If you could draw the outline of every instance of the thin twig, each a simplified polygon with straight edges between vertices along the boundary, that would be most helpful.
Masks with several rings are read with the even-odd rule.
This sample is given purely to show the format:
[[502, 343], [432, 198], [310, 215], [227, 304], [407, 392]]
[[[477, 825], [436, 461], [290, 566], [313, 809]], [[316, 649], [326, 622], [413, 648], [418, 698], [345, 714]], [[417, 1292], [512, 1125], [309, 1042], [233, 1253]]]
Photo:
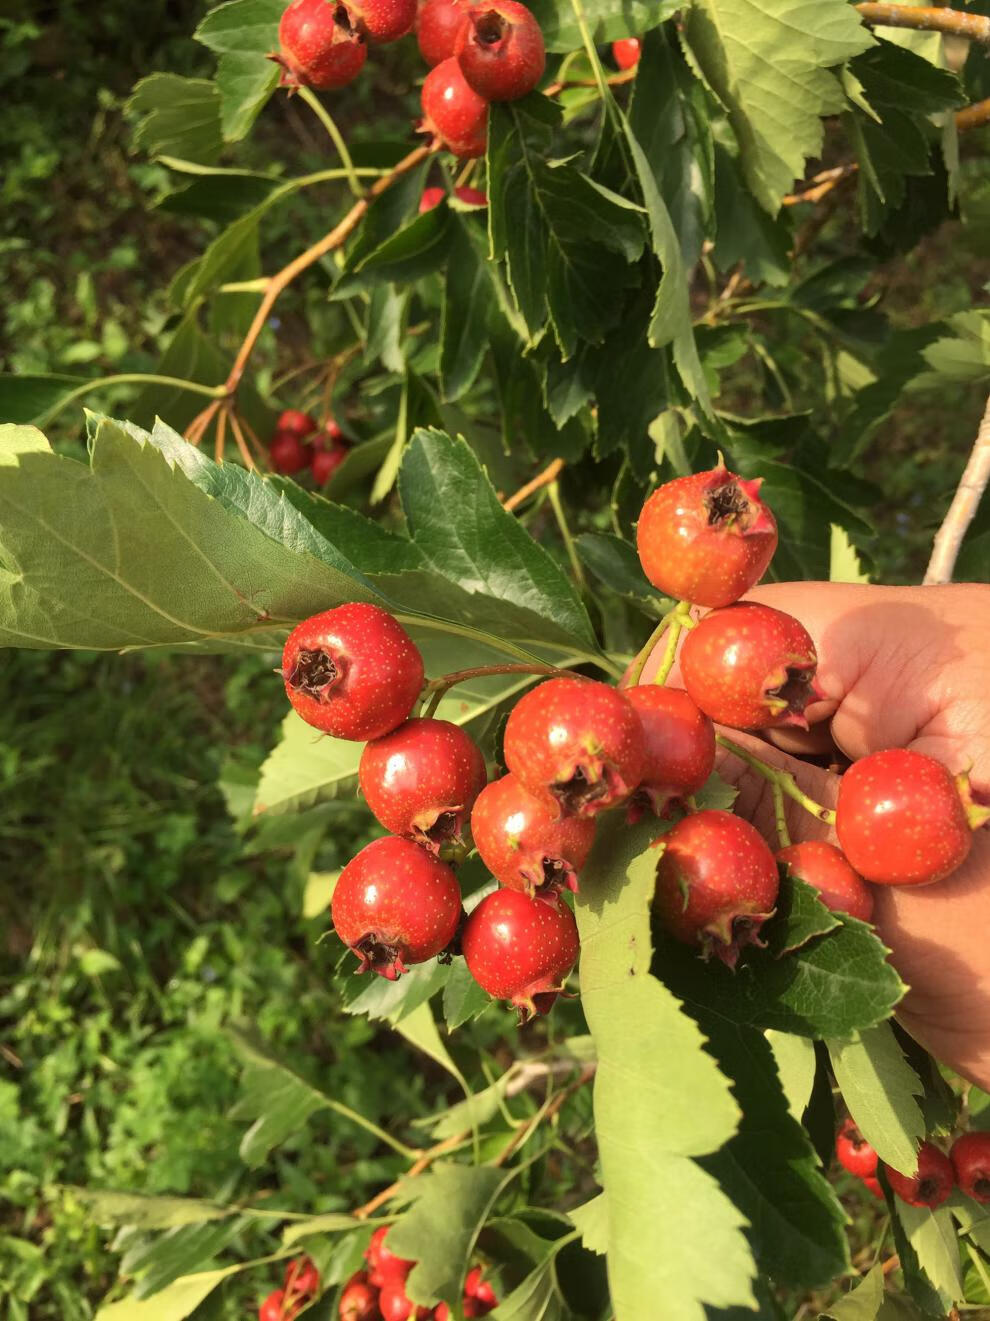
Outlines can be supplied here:
[[923, 580], [925, 584], [943, 584], [951, 582], [956, 561], [966, 532], [975, 515], [980, 502], [990, 480], [990, 397], [971, 453], [947, 513], [934, 539], [932, 554]]
[[217, 422], [214, 450], [214, 458], [217, 463], [221, 463], [224, 457], [226, 424], [227, 418], [227, 410], [222, 410], [219, 415]]
[[247, 445], [242, 427], [235, 410], [231, 409], [221, 417], [229, 415], [230, 424], [239, 451], [245, 466], [248, 470], [254, 470], [256, 465]]
[[564, 466], [563, 460], [557, 458], [548, 467], [503, 502], [503, 506], [506, 510], [511, 512], [538, 490], [552, 483], [557, 477]]
[[990, 97], [982, 101], [977, 102], [955, 113], [955, 123], [958, 131], [963, 131], [990, 123]]
[[943, 8], [915, 7], [893, 3], [860, 3], [855, 6], [865, 23], [883, 26], [901, 27], [952, 34], [974, 40], [990, 43], [990, 17]]

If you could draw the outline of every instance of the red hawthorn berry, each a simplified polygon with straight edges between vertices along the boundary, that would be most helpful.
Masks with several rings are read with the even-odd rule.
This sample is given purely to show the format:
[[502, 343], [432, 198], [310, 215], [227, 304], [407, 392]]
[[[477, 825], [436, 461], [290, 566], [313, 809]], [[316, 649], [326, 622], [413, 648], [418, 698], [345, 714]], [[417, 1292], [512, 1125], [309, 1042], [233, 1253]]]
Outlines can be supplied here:
[[874, 1149], [864, 1138], [851, 1118], [845, 1118], [836, 1136], [835, 1147], [836, 1156], [843, 1168], [860, 1179], [866, 1179], [875, 1177], [879, 1157]]
[[871, 1193], [873, 1197], [879, 1200], [884, 1200], [884, 1194], [881, 1186], [877, 1178], [873, 1177], [864, 1177], [861, 1181], [865, 1188]]
[[456, 39], [464, 23], [471, 0], [425, 0], [419, 11], [417, 22], [417, 39], [420, 51], [426, 63], [433, 67], [454, 56]]
[[[463, 203], [467, 205], [481, 207], [487, 206], [487, 195], [482, 191], [466, 186], [459, 186], [454, 188], [454, 196]], [[447, 198], [447, 192], [441, 187], [430, 187], [425, 189], [422, 195], [418, 209], [421, 214], [433, 209]]]
[[667, 595], [714, 609], [734, 603], [761, 579], [777, 547], [778, 535], [773, 514], [759, 497], [760, 480], [743, 480], [720, 464], [714, 470], [679, 478], [660, 486], [646, 500], [637, 527], [637, 547], [643, 570], [652, 584]]
[[342, 430], [334, 418], [330, 417], [325, 422], [322, 428], [313, 435], [310, 442], [316, 450], [334, 450], [342, 447], [346, 449], [348, 443], [345, 438]]
[[804, 707], [819, 694], [814, 684], [817, 665], [816, 647], [806, 629], [793, 616], [761, 604], [741, 602], [706, 614], [685, 639], [679, 659], [685, 689], [698, 706], [717, 723], [744, 730], [787, 725], [808, 728]]
[[331, 901], [332, 922], [339, 937], [354, 951], [359, 961], [358, 973], [370, 970], [393, 981], [411, 965], [424, 962], [444, 951], [455, 935], [462, 912], [459, 884], [451, 868], [411, 841], [391, 836], [375, 840], [360, 851], [340, 873]]
[[338, 1310], [340, 1321], [380, 1321], [380, 1313], [378, 1305], [379, 1289], [370, 1283], [367, 1272], [359, 1271], [350, 1277], [344, 1286], [341, 1295]]
[[460, 158], [466, 159], [479, 157], [485, 154], [487, 139], [488, 102], [478, 95], [466, 82], [456, 58], [451, 57], [434, 67], [427, 76], [422, 87], [421, 101], [423, 113], [422, 130], [433, 134], [441, 139], [447, 149]]
[[433, 209], [446, 199], [447, 195], [446, 190], [440, 187], [432, 186], [425, 189], [421, 197], [418, 209], [419, 214], [425, 213]]
[[283, 1303], [285, 1298], [284, 1291], [278, 1290], [273, 1292], [260, 1304], [258, 1313], [259, 1321], [284, 1321]]
[[[465, 1298], [472, 1298], [485, 1308], [485, 1312], [493, 1310], [498, 1304], [498, 1300], [492, 1285], [482, 1279], [482, 1270], [481, 1266], [475, 1266], [469, 1271], [465, 1280], [464, 1289]], [[484, 1315], [484, 1312], [480, 1312], [476, 1315]]]
[[487, 101], [511, 101], [521, 98], [534, 89], [542, 77], [545, 69], [545, 49], [542, 31], [531, 11], [517, 0], [492, 0], [488, 3], [477, 3], [467, 12], [467, 21], [456, 34], [455, 53], [467, 83]]
[[486, 786], [476, 801], [471, 816], [472, 837], [481, 859], [502, 886], [532, 894], [545, 888], [578, 890], [578, 873], [593, 845], [596, 828], [594, 820], [577, 817], [557, 817], [545, 799], [537, 799], [526, 790], [515, 775], [508, 774]]
[[575, 920], [568, 906], [555, 899], [533, 898], [517, 890], [500, 889], [484, 897], [468, 917], [462, 933], [462, 949], [469, 972], [484, 990], [494, 997], [508, 1001], [518, 1009], [520, 1022], [549, 1012], [579, 954], [579, 940]]
[[275, 432], [289, 432], [304, 440], [313, 435], [318, 429], [317, 423], [310, 414], [299, 410], [287, 409], [280, 414], [276, 424]]
[[449, 1307], [444, 1301], [435, 1306], [431, 1315], [433, 1321], [450, 1321], [450, 1311]]
[[310, 461], [310, 470], [315, 483], [320, 486], [325, 485], [347, 457], [348, 451], [344, 446], [333, 449], [314, 449]]
[[283, 475], [294, 475], [307, 467], [310, 461], [310, 452], [308, 446], [296, 435], [290, 432], [277, 432], [269, 445], [269, 455], [274, 471]]
[[920, 1146], [916, 1173], [913, 1177], [905, 1176], [885, 1163], [884, 1169], [891, 1188], [904, 1202], [917, 1207], [926, 1206], [934, 1209], [943, 1203], [951, 1193], [954, 1184], [953, 1167], [948, 1157], [935, 1145], [926, 1141]]
[[316, 1295], [320, 1287], [320, 1275], [315, 1265], [309, 1257], [298, 1259], [293, 1259], [288, 1263], [285, 1279], [285, 1290], [287, 1294], [307, 1297]]
[[688, 945], [700, 945], [706, 957], [715, 954], [733, 968], [743, 947], [749, 944], [761, 945], [759, 930], [775, 909], [779, 885], [777, 865], [770, 848], [752, 825], [727, 811], [707, 810], [686, 816], [662, 840], [664, 850], [658, 865], [654, 907], [661, 923], [674, 938]]
[[646, 761], [636, 799], [645, 798], [658, 815], [662, 814], [672, 799], [684, 799], [696, 793], [705, 783], [714, 769], [716, 747], [714, 725], [684, 690], [649, 684], [622, 690], [639, 715], [643, 732]]
[[366, 61], [367, 49], [362, 35], [353, 21], [348, 5], [338, 0], [292, 0], [282, 14], [279, 26], [280, 52], [268, 56], [283, 67], [281, 85], [290, 87], [307, 86], [320, 90], [336, 89], [353, 81]]
[[484, 759], [476, 744], [463, 729], [447, 721], [435, 719], [410, 719], [386, 736], [367, 743], [359, 764], [359, 786], [372, 813], [390, 833], [412, 839], [435, 854], [446, 841], [460, 841], [473, 804], [488, 780]]
[[950, 1156], [956, 1182], [965, 1195], [981, 1203], [990, 1203], [990, 1132], [976, 1131], [961, 1135], [952, 1146]]
[[626, 800], [640, 784], [645, 762], [644, 737], [639, 717], [625, 694], [604, 683], [580, 678], [552, 678], [526, 693], [511, 711], [504, 734], [504, 755], [507, 767], [530, 793], [545, 799], [548, 795], [562, 814], [591, 817]]
[[385, 1242], [389, 1227], [383, 1226], [374, 1232], [364, 1254], [368, 1267], [369, 1278], [373, 1284], [380, 1288], [390, 1281], [404, 1282], [416, 1262], [399, 1257], [390, 1251]]
[[481, 207], [487, 207], [488, 203], [487, 194], [483, 191], [466, 185], [455, 187], [454, 194], [457, 199], [466, 205]]
[[392, 616], [374, 604], [351, 603], [320, 613], [299, 624], [290, 634], [283, 651], [282, 672], [288, 698], [301, 718], [316, 728], [340, 738], [363, 741], [384, 736], [408, 717], [422, 690], [424, 678], [423, 659], [411, 638]]
[[973, 804], [966, 776], [954, 777], [942, 763], [924, 754], [905, 749], [892, 749], [871, 754], [854, 763], [841, 778], [836, 813], [836, 828], [841, 846], [853, 868], [871, 882], [888, 885], [923, 885], [945, 878], [964, 862], [971, 848], [973, 831], [990, 819], [990, 809]]
[[379, 1307], [384, 1321], [409, 1321], [413, 1318], [417, 1321], [428, 1321], [432, 1314], [432, 1308], [414, 1305], [406, 1294], [404, 1282], [400, 1280], [389, 1280], [382, 1287], [379, 1299]]
[[641, 40], [637, 38], [627, 38], [613, 42], [611, 49], [613, 57], [618, 68], [622, 70], [627, 70], [638, 64], [641, 56]]
[[395, 41], [411, 32], [416, 22], [417, 0], [338, 0], [339, 5], [346, 7], [353, 25], [369, 39], [378, 44], [386, 44]]
[[776, 852], [778, 861], [787, 865], [792, 875], [818, 890], [820, 899], [832, 911], [848, 914], [864, 922], [871, 922], [873, 913], [873, 896], [867, 884], [853, 869], [839, 849], [825, 841], [806, 841], [788, 846]]

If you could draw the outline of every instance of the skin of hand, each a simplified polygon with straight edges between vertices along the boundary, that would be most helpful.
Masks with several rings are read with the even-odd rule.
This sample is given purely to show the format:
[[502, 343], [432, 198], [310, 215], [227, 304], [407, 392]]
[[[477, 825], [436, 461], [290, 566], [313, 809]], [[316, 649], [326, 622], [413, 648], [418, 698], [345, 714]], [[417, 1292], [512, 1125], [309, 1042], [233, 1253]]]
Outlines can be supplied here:
[[[725, 733], [766, 760], [792, 771], [803, 789], [818, 801], [834, 808], [839, 776], [799, 759], [801, 754], [820, 755], [836, 748], [850, 760], [890, 747], [910, 748], [943, 761], [954, 774], [968, 769], [976, 800], [990, 804], [990, 585], [964, 584], [942, 587], [893, 587], [803, 582], [764, 585], [746, 597], [790, 613], [802, 621], [815, 641], [819, 658], [818, 681], [827, 699], [808, 707], [809, 731], [767, 731], [769, 741], [729, 729]], [[913, 887], [874, 886], [876, 927], [891, 951], [892, 962], [910, 989], [897, 1014], [904, 1026], [934, 1056], [985, 1090], [990, 1090], [990, 827], [976, 831], [968, 860], [953, 875], [933, 885]], [[770, 842], [776, 841], [770, 784], [721, 748], [718, 772], [740, 790], [735, 810], [752, 821]], [[787, 799], [787, 819], [793, 841], [835, 837], [834, 832]], [[647, 662], [640, 682], [650, 682], [659, 666], [666, 642], [663, 638]], [[681, 683], [675, 666], [668, 683]]]

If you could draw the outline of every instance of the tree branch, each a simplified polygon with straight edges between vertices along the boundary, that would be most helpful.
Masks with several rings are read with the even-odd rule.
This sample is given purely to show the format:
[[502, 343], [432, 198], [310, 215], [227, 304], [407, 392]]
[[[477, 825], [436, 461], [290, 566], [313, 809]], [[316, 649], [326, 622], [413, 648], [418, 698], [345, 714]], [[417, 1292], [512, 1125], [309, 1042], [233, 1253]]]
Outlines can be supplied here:
[[552, 461], [550, 465], [503, 502], [503, 506], [508, 512], [515, 509], [538, 490], [552, 483], [557, 477], [565, 465], [559, 458]]
[[902, 27], [951, 34], [990, 44], [990, 17], [942, 8], [918, 7], [893, 3], [860, 3], [855, 6], [865, 23], [882, 26]]
[[955, 113], [955, 121], [957, 130], [962, 131], [990, 123], [990, 98], [973, 104]]
[[964, 536], [975, 514], [990, 479], [990, 396], [971, 453], [948, 511], [934, 539], [932, 554], [923, 580], [925, 584], [943, 584], [951, 582], [955, 565]]

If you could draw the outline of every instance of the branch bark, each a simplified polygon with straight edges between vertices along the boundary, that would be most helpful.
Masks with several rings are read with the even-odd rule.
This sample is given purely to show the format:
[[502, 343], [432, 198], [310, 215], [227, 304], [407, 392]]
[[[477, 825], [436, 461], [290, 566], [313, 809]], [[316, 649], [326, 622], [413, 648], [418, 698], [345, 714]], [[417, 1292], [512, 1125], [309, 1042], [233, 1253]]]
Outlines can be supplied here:
[[855, 6], [865, 22], [871, 25], [901, 27], [951, 34], [990, 44], [990, 17], [962, 12], [944, 8], [918, 7], [893, 3], [860, 3]]
[[969, 129], [990, 123], [990, 98], [973, 104], [955, 113], [956, 128], [960, 131], [965, 131]]
[[955, 565], [964, 536], [975, 515], [980, 502], [990, 480], [990, 396], [971, 453], [948, 511], [934, 539], [933, 550], [924, 579], [924, 584], [945, 584], [951, 582]]

